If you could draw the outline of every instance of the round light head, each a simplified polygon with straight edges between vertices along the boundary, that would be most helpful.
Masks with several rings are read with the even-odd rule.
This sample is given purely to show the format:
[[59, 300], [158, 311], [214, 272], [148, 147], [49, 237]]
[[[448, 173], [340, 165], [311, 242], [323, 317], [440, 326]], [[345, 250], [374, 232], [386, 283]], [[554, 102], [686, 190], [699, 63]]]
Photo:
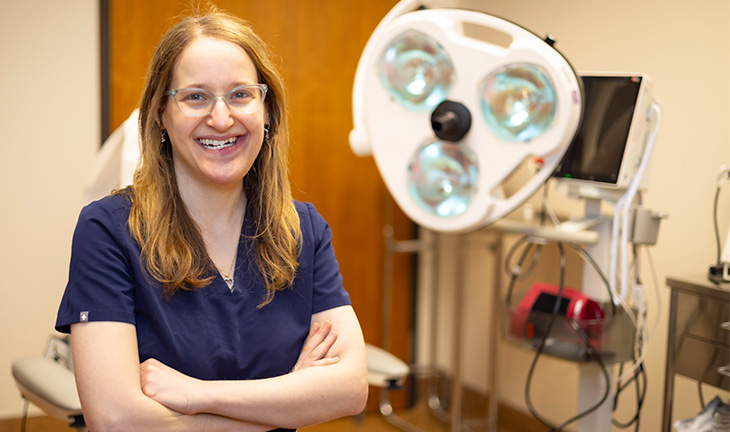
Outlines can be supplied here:
[[536, 65], [522, 64], [504, 66], [491, 73], [482, 83], [481, 94], [481, 102], [483, 115], [490, 129], [500, 138], [507, 141], [529, 141], [540, 136], [549, 129], [555, 116], [557, 99], [554, 85], [543, 68]]
[[[372, 154], [389, 192], [407, 216], [419, 225], [435, 231], [455, 233], [471, 231], [492, 223], [511, 212], [528, 198], [546, 181], [564, 154], [580, 122], [582, 93], [578, 77], [562, 55], [535, 34], [502, 19], [477, 12], [457, 9], [419, 8], [419, 1], [401, 1], [378, 26], [366, 45], [357, 68], [353, 90], [353, 129], [350, 134], [351, 145], [358, 155]], [[457, 109], [436, 109], [449, 101], [463, 106], [471, 121], [467, 122]], [[544, 161], [541, 169], [533, 171], [527, 162], [537, 159]]]
[[381, 81], [391, 95], [395, 97], [401, 104], [412, 110], [419, 111], [430, 110], [444, 100], [452, 84], [454, 68], [453, 64], [441, 45], [432, 38], [425, 34], [414, 30], [409, 30], [394, 38], [387, 46], [381, 56], [378, 69]]
[[438, 216], [454, 216], [464, 213], [469, 206], [475, 194], [478, 181], [478, 166], [476, 156], [466, 145], [445, 141], [436, 141], [420, 147], [416, 152], [408, 168], [408, 178], [409, 190], [412, 197], [422, 208]]

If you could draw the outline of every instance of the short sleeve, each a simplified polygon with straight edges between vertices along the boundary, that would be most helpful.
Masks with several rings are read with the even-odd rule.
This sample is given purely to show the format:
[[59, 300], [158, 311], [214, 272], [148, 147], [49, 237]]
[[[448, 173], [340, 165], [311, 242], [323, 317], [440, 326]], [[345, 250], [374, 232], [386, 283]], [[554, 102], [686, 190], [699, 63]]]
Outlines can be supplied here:
[[81, 213], [74, 232], [68, 281], [57, 315], [56, 330], [63, 333], [69, 333], [71, 324], [89, 321], [113, 321], [135, 323], [134, 279], [135, 265], [139, 270], [138, 259], [131, 261], [130, 256], [134, 257], [134, 251], [136, 244], [132, 241], [127, 229], [128, 207], [123, 205], [129, 201], [122, 197], [107, 197], [84, 208]]
[[[343, 281], [332, 243], [332, 232], [329, 225], [310, 203], [305, 203], [306, 212], [300, 212], [300, 217], [307, 220], [301, 221], [305, 245], [303, 249], [307, 249], [308, 243], [312, 251], [312, 273], [313, 278], [312, 313], [313, 314], [337, 307], [351, 304], [349, 296], [343, 286]], [[306, 260], [305, 256], [301, 257]]]

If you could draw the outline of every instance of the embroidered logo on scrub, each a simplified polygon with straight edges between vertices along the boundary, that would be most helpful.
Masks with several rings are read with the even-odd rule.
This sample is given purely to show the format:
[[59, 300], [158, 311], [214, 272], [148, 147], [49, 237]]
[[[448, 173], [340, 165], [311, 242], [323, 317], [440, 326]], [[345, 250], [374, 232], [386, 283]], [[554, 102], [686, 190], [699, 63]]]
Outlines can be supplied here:
[[88, 322], [89, 318], [89, 312], [87, 311], [83, 311], [81, 312], [80, 313], [80, 322]]

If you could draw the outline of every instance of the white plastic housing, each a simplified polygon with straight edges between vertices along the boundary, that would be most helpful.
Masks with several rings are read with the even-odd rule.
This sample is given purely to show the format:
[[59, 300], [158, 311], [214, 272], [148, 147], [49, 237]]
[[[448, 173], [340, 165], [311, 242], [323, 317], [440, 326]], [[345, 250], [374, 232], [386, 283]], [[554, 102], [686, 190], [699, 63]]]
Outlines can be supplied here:
[[[392, 11], [376, 29], [363, 52], [357, 70], [353, 92], [354, 129], [350, 135], [352, 152], [361, 156], [372, 154], [390, 192], [403, 211], [416, 223], [435, 231], [456, 233], [472, 231], [498, 220], [513, 210], [533, 194], [548, 178], [562, 157], [579, 125], [582, 106], [582, 92], [578, 77], [566, 59], [546, 42], [519, 26], [487, 14], [457, 9], [431, 9], [403, 13], [394, 17]], [[447, 98], [465, 105], [472, 115], [471, 129], [459, 144], [467, 146], [478, 156], [479, 176], [475, 195], [466, 211], [456, 216], [440, 216], [418, 204], [409, 193], [408, 180], [409, 164], [418, 148], [426, 142], [436, 140], [430, 124], [430, 112], [412, 112], [394, 100], [381, 83], [378, 74], [378, 61], [390, 41], [408, 30], [417, 30], [435, 39], [447, 52], [455, 66], [455, 79]], [[491, 73], [505, 65], [536, 64], [544, 69], [555, 87], [557, 108], [552, 125], [546, 133], [528, 142], [506, 142], [499, 139], [488, 127], [483, 117], [480, 102], [480, 83]], [[528, 158], [541, 158], [543, 165], [518, 191], [506, 198], [500, 185]], [[512, 41], [506, 45], [465, 35], [466, 27], [487, 29]]]

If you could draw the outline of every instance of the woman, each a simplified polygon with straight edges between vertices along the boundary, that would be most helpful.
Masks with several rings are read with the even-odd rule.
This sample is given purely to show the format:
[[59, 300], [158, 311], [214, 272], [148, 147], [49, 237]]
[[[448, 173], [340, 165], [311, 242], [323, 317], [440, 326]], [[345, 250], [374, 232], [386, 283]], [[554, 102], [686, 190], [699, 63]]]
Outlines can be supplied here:
[[261, 40], [238, 18], [212, 9], [208, 14], [184, 19], [165, 34], [152, 60], [140, 106], [141, 161], [132, 186], [84, 208], [74, 235], [69, 280], [58, 314], [57, 330], [71, 333], [76, 380], [85, 418], [92, 431], [123, 430], [265, 431], [277, 428], [293, 429], [362, 411], [367, 395], [366, 361], [362, 333], [342, 282], [333, 252], [329, 227], [311, 205], [292, 201], [287, 176], [288, 137], [283, 84]]

